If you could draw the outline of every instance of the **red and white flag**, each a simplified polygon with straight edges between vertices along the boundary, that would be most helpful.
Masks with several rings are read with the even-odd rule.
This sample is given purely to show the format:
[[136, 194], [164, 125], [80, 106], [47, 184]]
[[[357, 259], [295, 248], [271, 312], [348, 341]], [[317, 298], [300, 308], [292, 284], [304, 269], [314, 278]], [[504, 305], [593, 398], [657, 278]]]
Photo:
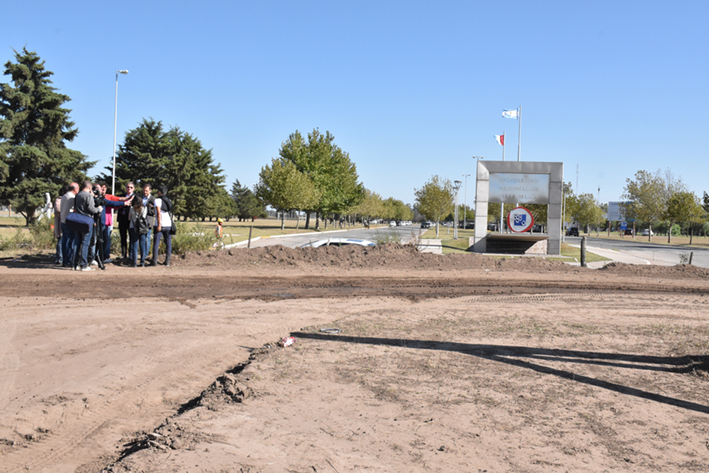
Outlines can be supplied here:
[[501, 135], [494, 135], [496, 140], [500, 145], [504, 146], [504, 141], [505, 135], [503, 134]]

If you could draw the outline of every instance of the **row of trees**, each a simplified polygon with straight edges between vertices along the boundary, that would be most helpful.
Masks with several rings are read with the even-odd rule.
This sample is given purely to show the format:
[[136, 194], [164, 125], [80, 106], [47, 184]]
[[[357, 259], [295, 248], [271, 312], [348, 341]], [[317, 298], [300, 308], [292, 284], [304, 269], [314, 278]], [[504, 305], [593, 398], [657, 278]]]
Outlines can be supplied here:
[[[262, 169], [258, 183], [252, 191], [236, 180], [229, 194], [224, 186], [225, 177], [219, 164], [214, 161], [212, 150], [204, 148], [196, 137], [176, 127], [167, 127], [149, 117], [127, 132], [116, 153], [116, 193], [130, 180], [139, 185], [166, 185], [173, 201], [175, 215], [185, 218], [237, 217], [241, 219], [264, 217], [266, 204], [283, 213], [294, 210], [307, 211], [306, 229], [310, 225], [309, 216], [315, 212], [317, 229], [321, 217], [354, 214], [382, 218], [411, 219], [410, 209], [400, 201], [392, 199], [383, 200], [377, 195], [366, 190], [358, 178], [356, 167], [347, 153], [335, 144], [333, 135], [316, 129], [305, 138], [297, 131], [282, 144], [278, 157]], [[96, 164], [80, 152], [66, 147], [79, 133], [69, 116], [70, 110], [64, 106], [71, 98], [57, 92], [49, 78], [54, 74], [47, 70], [37, 54], [24, 49], [15, 53], [15, 62], [7, 61], [4, 73], [11, 77], [12, 84], [0, 84], [0, 204], [9, 204], [31, 224], [37, 208], [45, 204], [45, 194], [55, 197], [65, 183], [87, 179], [87, 171]], [[112, 166], [97, 177], [111, 182]]]
[[363, 201], [365, 195], [364, 186], [360, 183], [355, 164], [350, 160], [349, 155], [334, 143], [334, 136], [328, 131], [324, 134], [316, 129], [307, 135], [307, 141], [299, 131], [294, 132], [281, 146], [278, 158], [273, 158], [271, 164], [262, 168], [255, 190], [257, 196], [283, 214], [292, 211], [305, 211], [307, 216], [305, 228], [310, 228], [310, 213], [316, 213], [315, 229], [319, 228], [320, 216], [340, 215], [348, 213]]
[[637, 172], [634, 179], [627, 179], [623, 198], [629, 200], [628, 204], [622, 207], [621, 212], [626, 219], [634, 219], [646, 223], [651, 231], [649, 240], [652, 236], [652, 225], [662, 221], [666, 222], [669, 229], [668, 233], [668, 243], [671, 242], [672, 233], [671, 229], [674, 224], [682, 224], [686, 226], [690, 235], [690, 244], [694, 232], [709, 218], [709, 196], [705, 191], [703, 205], [697, 196], [689, 190], [679, 177], [675, 177], [668, 169], [664, 172], [659, 170], [653, 173], [642, 170]]

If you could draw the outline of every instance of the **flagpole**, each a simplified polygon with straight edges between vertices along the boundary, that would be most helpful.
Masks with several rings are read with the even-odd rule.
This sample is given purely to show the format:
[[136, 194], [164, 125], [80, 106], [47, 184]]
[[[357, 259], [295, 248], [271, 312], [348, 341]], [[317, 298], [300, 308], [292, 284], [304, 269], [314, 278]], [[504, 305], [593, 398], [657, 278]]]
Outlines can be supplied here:
[[518, 138], [518, 162], [520, 161], [521, 153], [521, 108], [522, 110], [521, 104], [518, 109]]
[[503, 152], [502, 155], [502, 161], [505, 161], [505, 133], [503, 133], [502, 138], [503, 136], [502, 141]]

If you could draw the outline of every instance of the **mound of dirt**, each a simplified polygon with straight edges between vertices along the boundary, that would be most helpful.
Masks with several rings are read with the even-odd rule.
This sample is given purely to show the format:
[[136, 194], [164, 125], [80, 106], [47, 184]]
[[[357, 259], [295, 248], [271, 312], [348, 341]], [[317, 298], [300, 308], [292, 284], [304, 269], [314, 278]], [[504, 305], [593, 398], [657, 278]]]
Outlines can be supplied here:
[[[462, 253], [443, 255], [419, 252], [414, 246], [391, 243], [371, 247], [349, 246], [340, 247], [326, 246], [315, 248], [290, 248], [279, 245], [249, 249], [243, 248], [215, 251], [194, 252], [172, 258], [176, 267], [184, 269], [211, 267], [215, 269], [254, 268], [285, 270], [291, 269], [316, 271], [329, 268], [340, 271], [357, 270], [394, 270], [417, 271], [481, 270], [500, 272], [577, 272], [596, 271], [538, 257], [491, 257], [474, 253]], [[680, 279], [684, 278], [709, 279], [709, 269], [688, 265], [665, 266], [651, 265], [634, 265], [612, 262], [599, 271], [609, 275]]]
[[472, 270], [509, 271], [578, 271], [579, 267], [573, 267], [557, 261], [549, 261], [542, 258], [531, 257], [525, 258], [503, 258], [499, 259], [473, 253], [442, 255], [419, 252], [413, 245], [386, 244], [373, 247], [349, 246], [340, 247], [326, 246], [315, 248], [288, 248], [280, 245], [250, 249], [243, 248], [215, 251], [189, 253], [173, 259], [179, 268], [201, 267], [229, 268], [238, 267], [255, 267], [260, 266], [284, 268], [291, 267], [301, 269], [310, 268], [336, 268], [340, 270], [358, 269], [435, 270]]
[[697, 267], [692, 265], [682, 264], [671, 266], [645, 265], [633, 265], [624, 263], [612, 262], [600, 270], [606, 273], [611, 273], [621, 275], [633, 275], [641, 277], [681, 278], [694, 278], [709, 279], [709, 269]]

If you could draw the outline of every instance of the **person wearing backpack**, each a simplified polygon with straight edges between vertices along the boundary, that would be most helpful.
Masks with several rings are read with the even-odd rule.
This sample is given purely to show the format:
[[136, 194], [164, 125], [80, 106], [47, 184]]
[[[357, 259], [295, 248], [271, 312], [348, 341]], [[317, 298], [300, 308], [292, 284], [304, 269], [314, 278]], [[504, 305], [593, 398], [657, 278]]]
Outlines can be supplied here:
[[168, 190], [164, 184], [157, 187], [158, 197], [154, 200], [155, 212], [155, 216], [154, 237], [151, 266], [156, 266], [158, 259], [158, 253], [161, 237], [165, 241], [166, 251], [165, 266], [170, 266], [170, 261], [172, 248], [171, 239], [171, 231], [173, 223], [171, 217], [172, 207], [172, 203], [166, 195]]
[[141, 267], [145, 267], [145, 256], [147, 253], [147, 239], [151, 229], [148, 220], [148, 216], [147, 207], [143, 205], [141, 199], [135, 199], [129, 213], [130, 227], [130, 253], [133, 263], [133, 267], [137, 267], [138, 247], [140, 245], [141, 257]]

